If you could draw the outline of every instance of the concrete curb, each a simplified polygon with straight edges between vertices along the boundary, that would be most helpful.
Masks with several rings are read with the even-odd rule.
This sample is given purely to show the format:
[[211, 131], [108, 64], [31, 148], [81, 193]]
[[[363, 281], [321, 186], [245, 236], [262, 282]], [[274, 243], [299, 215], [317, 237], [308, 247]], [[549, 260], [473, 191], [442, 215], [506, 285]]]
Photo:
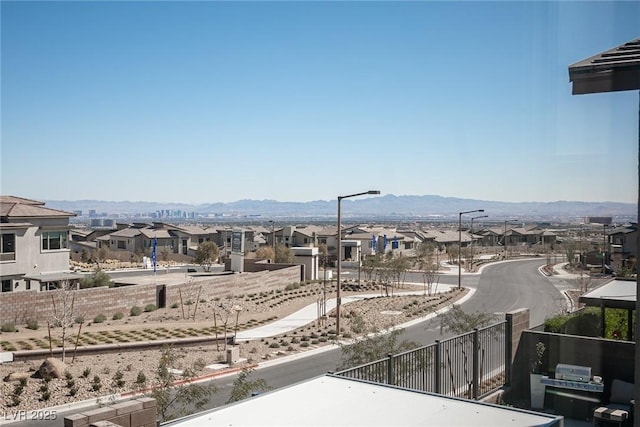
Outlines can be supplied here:
[[[109, 352], [111, 353], [145, 349], [158, 349], [170, 345], [177, 345], [186, 346], [216, 343], [216, 336], [202, 336], [196, 337], [157, 340], [153, 341], [141, 341], [124, 343], [102, 344], [78, 347], [75, 353], [77, 356]], [[27, 360], [38, 358], [47, 357], [51, 354], [56, 355], [62, 354], [62, 349], [59, 347], [51, 351], [47, 349], [25, 350], [16, 351], [12, 352], [14, 361]], [[74, 351], [73, 348], [67, 348], [66, 353], [68, 357], [73, 355]], [[224, 337], [219, 337], [218, 341], [224, 342]]]

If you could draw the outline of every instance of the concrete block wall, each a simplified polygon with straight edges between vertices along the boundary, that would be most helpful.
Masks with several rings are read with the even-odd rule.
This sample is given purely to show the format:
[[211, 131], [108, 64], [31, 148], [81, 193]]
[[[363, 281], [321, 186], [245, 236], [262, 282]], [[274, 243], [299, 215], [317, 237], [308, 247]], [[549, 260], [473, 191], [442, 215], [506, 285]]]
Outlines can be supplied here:
[[513, 349], [512, 354], [512, 363], [515, 356], [515, 349], [517, 349], [523, 332], [529, 329], [530, 325], [530, 310], [527, 308], [523, 308], [506, 313], [506, 320], [511, 326], [511, 348]]
[[[200, 289], [200, 298], [210, 299], [235, 294], [257, 293], [282, 288], [288, 284], [300, 281], [300, 265], [277, 270], [221, 276], [206, 280], [167, 286], [166, 306], [180, 302], [180, 291], [184, 302], [189, 299], [195, 303]], [[143, 308], [148, 304], [157, 304], [157, 284], [144, 284], [112, 288], [91, 288], [74, 291], [75, 297], [73, 313], [74, 317], [83, 316], [88, 322], [100, 313], [110, 318], [119, 311], [127, 315], [133, 305]], [[29, 318], [37, 320], [41, 325], [46, 327], [46, 322], [52, 320], [54, 315], [54, 301], [58, 311], [62, 305], [63, 291], [58, 290], [41, 292], [33, 291], [0, 293], [0, 323], [15, 322], [17, 326], [24, 325]]]
[[185, 303], [189, 299], [194, 303], [198, 298], [203, 298], [209, 300], [216, 297], [224, 298], [228, 295], [234, 295], [264, 292], [274, 289], [279, 289], [291, 283], [299, 282], [300, 270], [300, 265], [279, 270], [237, 274], [217, 277], [212, 279], [174, 285], [167, 285], [167, 305], [169, 306], [174, 303], [180, 303], [180, 296]]
[[[114, 288], [92, 288], [76, 290], [69, 294], [75, 294], [74, 298], [69, 297], [67, 302], [70, 307], [73, 299], [73, 309], [74, 317], [83, 316], [88, 322], [99, 313], [109, 317], [121, 310], [126, 316], [133, 305], [139, 305], [143, 307], [147, 304], [156, 302], [156, 285], [139, 285], [130, 287]], [[39, 292], [33, 291], [0, 293], [0, 322], [14, 322], [18, 325], [26, 323], [27, 319], [36, 319], [42, 326], [46, 326], [46, 322], [53, 320], [55, 312], [61, 313], [64, 296], [64, 291], [56, 290]]]
[[64, 427], [112, 427], [115, 425], [125, 427], [155, 427], [157, 420], [157, 404], [155, 399], [146, 397], [142, 397], [136, 399], [114, 404], [99, 408], [82, 412], [68, 416], [64, 418]]

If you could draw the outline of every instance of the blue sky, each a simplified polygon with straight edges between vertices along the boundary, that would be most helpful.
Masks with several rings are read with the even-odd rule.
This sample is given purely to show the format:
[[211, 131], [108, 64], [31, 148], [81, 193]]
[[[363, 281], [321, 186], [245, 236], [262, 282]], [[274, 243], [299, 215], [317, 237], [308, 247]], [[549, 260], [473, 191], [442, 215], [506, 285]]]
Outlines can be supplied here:
[[326, 200], [370, 189], [397, 195], [435, 195], [500, 201], [637, 201], [638, 92], [571, 96], [568, 65], [640, 36], [640, 2], [94, 2], [1, 2], [1, 193], [43, 200], [73, 200], [84, 199], [203, 203], [248, 199], [290, 201]]

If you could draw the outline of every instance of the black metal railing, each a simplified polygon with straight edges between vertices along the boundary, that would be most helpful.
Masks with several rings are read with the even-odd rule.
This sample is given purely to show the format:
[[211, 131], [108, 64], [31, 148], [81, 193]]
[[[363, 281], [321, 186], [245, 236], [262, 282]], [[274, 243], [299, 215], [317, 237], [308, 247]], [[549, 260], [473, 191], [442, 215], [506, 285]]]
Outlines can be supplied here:
[[411, 350], [363, 365], [337, 372], [336, 375], [398, 386], [405, 388], [472, 399], [479, 399], [500, 388], [508, 381], [508, 367], [506, 361], [511, 359], [507, 323], [504, 321], [499, 323], [461, 335]]

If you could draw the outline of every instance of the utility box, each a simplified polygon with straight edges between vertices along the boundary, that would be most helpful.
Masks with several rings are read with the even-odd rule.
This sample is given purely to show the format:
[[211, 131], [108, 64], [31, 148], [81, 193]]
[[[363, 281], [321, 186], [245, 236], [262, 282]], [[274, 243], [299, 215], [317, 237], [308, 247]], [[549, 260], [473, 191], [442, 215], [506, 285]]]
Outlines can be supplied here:
[[233, 365], [239, 361], [239, 348], [237, 347], [231, 347], [233, 348], [228, 348], [226, 354], [226, 361], [228, 365]]

